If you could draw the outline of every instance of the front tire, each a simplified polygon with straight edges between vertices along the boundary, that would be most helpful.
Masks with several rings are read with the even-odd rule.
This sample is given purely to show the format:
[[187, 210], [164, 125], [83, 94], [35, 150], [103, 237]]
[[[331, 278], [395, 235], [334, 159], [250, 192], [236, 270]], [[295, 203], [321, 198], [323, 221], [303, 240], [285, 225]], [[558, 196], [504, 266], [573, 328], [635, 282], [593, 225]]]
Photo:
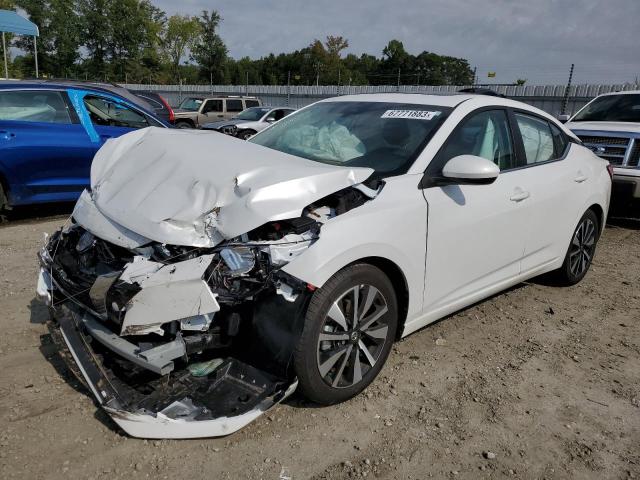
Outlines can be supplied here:
[[556, 272], [556, 279], [563, 285], [568, 286], [576, 284], [582, 280], [588, 271], [592, 262], [599, 236], [599, 221], [597, 216], [593, 210], [588, 210], [581, 218], [572, 236], [571, 241], [562, 266]]
[[367, 387], [379, 373], [389, 354], [396, 334], [398, 319], [398, 309], [396, 295], [390, 280], [380, 269], [368, 264], [355, 264], [340, 271], [315, 292], [306, 313], [305, 323], [301, 337], [294, 353], [294, 368], [299, 381], [299, 388], [306, 398], [322, 405], [336, 404], [354, 397]]
[[238, 131], [237, 138], [238, 138], [242, 140], [247, 140], [257, 133], [253, 130], [244, 130], [239, 132]]

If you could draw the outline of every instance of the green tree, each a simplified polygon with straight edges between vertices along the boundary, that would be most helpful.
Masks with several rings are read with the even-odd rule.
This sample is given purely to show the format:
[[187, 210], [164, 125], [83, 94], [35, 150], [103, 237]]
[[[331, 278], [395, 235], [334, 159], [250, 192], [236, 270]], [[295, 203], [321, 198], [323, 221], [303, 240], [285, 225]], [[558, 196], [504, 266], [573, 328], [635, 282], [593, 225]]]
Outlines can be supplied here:
[[[16, 0], [16, 6], [25, 11], [31, 21], [38, 25], [40, 34], [37, 41], [38, 45], [38, 58], [41, 75], [59, 77], [73, 76], [75, 72], [76, 62], [79, 58], [78, 49], [80, 42], [80, 25], [76, 7], [76, 0]], [[33, 63], [34, 47], [33, 38], [21, 36], [16, 38], [15, 45], [28, 53], [26, 57], [31, 57], [31, 61], [27, 62], [24, 66], [31, 64], [23, 74], [30, 75], [35, 75], [35, 68]]]
[[200, 67], [200, 74], [201, 78], [217, 83], [223, 81], [225, 77], [225, 69], [228, 51], [226, 46], [221, 38], [217, 33], [217, 29], [222, 19], [216, 10], [209, 12], [205, 10], [198, 20], [200, 24], [201, 32], [200, 36], [193, 46], [192, 51], [192, 57]]
[[162, 33], [161, 40], [162, 49], [164, 54], [168, 59], [171, 65], [171, 74], [178, 78], [180, 61], [185, 57], [187, 50], [193, 47], [201, 32], [201, 27], [200, 23], [196, 17], [173, 15], [168, 20], [165, 28]]

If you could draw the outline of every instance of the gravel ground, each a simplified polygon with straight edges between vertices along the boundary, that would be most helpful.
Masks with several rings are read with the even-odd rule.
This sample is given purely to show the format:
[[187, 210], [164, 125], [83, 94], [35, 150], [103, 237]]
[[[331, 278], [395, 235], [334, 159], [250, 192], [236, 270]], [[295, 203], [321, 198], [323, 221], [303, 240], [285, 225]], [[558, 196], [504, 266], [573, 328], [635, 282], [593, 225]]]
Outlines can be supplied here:
[[60, 217], [19, 222], [0, 227], [0, 469], [0, 479], [116, 478], [331, 479], [363, 477], [417, 479], [432, 478], [615, 479], [640, 478], [640, 232], [637, 224], [606, 228], [591, 271], [579, 286], [558, 289], [538, 282], [523, 284], [443, 320], [397, 343], [379, 378], [360, 396], [336, 407], [316, 408], [295, 397], [238, 433], [225, 438], [181, 441], [144, 441], [125, 437], [57, 360], [44, 324], [48, 311], [33, 299], [37, 268], [35, 256], [45, 232], [51, 232], [64, 220]]

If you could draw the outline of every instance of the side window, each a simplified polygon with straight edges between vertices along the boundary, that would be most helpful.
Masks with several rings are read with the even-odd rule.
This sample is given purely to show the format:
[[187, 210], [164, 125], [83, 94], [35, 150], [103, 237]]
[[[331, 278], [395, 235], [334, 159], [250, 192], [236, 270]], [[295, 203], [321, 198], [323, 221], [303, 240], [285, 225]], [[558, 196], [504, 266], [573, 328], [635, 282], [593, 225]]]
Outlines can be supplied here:
[[554, 140], [550, 126], [547, 121], [531, 116], [519, 113], [515, 113], [516, 120], [523, 142], [526, 160], [527, 165], [550, 161], [556, 158], [555, 153]]
[[70, 114], [62, 92], [54, 91], [31, 90], [29, 91], [0, 91], [0, 120], [34, 122], [54, 123], [59, 124], [71, 124], [72, 122]]
[[507, 116], [505, 110], [488, 110], [476, 114], [463, 121], [448, 139], [443, 151], [439, 155], [443, 163], [459, 155], [475, 155], [492, 161], [498, 165], [501, 170], [507, 170], [517, 166]]
[[256, 107], [260, 106], [258, 100], [245, 100], [245, 107], [248, 108], [252, 107]]
[[555, 155], [555, 158], [561, 158], [564, 154], [569, 143], [564, 133], [555, 125], [551, 124], [551, 128], [553, 137]]
[[264, 119], [267, 121], [277, 121], [285, 117], [289, 112], [290, 111], [279, 109], [270, 112], [268, 116]]
[[226, 102], [227, 112], [241, 112], [243, 109], [242, 100], [238, 99], [227, 99]]
[[212, 112], [221, 112], [223, 111], [222, 100], [218, 99], [219, 100], [207, 100], [202, 112], [204, 114]]
[[125, 105], [103, 97], [95, 96], [84, 96], [84, 103], [93, 124], [97, 126], [107, 126], [131, 128], [143, 128], [149, 126], [147, 118], [142, 114]]

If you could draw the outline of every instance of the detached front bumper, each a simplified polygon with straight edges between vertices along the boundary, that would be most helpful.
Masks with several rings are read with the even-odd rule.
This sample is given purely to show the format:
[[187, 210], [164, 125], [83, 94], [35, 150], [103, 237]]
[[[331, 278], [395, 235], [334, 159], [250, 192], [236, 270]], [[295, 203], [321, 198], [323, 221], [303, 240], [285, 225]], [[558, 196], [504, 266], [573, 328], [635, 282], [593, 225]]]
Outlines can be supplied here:
[[[195, 377], [188, 369], [173, 371], [168, 375], [153, 374], [145, 365], [144, 373], [125, 378], [119, 365], [123, 361], [132, 361], [126, 354], [113, 352], [114, 344], [106, 345], [104, 339], [99, 339], [100, 319], [68, 300], [53, 308], [49, 326], [52, 336], [68, 366], [90, 390], [100, 405], [127, 434], [141, 438], [190, 438], [224, 436], [241, 429], [295, 391], [298, 381], [290, 382], [260, 370], [234, 358], [224, 358], [216, 369], [206, 375]], [[51, 299], [51, 280], [43, 269], [38, 282], [38, 296]], [[120, 346], [131, 355], [137, 355], [134, 345], [119, 337]]]

